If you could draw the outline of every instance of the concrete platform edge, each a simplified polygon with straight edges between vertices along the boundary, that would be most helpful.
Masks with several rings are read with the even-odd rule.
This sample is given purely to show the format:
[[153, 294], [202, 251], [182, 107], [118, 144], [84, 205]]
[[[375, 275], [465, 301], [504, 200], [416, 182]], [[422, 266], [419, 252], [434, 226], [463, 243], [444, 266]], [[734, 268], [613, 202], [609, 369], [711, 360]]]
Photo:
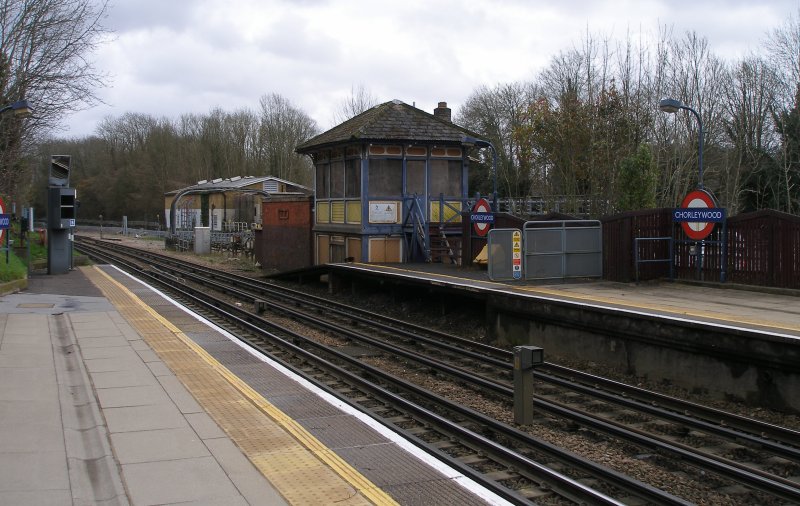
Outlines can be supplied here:
[[87, 373], [77, 341], [66, 314], [50, 316], [51, 332], [58, 337], [58, 343], [53, 350], [64, 429], [66, 454], [71, 492], [74, 504], [100, 504], [125, 506], [129, 503], [119, 467], [113, 454], [105, 421], [99, 407], [99, 403]]

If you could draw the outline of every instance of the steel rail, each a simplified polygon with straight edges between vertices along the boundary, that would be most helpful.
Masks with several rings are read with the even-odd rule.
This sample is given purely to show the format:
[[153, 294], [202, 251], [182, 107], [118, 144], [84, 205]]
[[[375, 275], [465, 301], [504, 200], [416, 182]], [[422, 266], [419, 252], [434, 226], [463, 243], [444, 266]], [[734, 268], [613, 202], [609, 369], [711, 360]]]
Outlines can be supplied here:
[[[369, 366], [346, 354], [336, 351], [289, 330], [281, 329], [294, 340], [302, 342], [334, 356], [339, 360], [366, 370], [369, 376], [381, 378], [438, 404], [453, 412], [472, 419], [471, 423], [478, 427], [490, 427], [512, 440], [523, 442], [533, 448], [550, 453], [556, 458], [582, 468], [616, 486], [660, 504], [686, 504], [686, 502], [662, 491], [575, 455], [564, 451], [490, 418], [443, 399], [417, 386], [394, 377]], [[139, 275], [177, 292], [194, 303], [227, 318], [235, 319], [249, 331], [282, 341], [281, 345], [296, 348], [295, 344], [289, 342], [263, 329], [264, 326], [280, 327], [222, 300], [206, 301], [210, 298], [207, 293], [191, 294], [197, 291], [188, 287], [178, 287], [174, 284], [160, 279], [160, 275], [149, 273], [131, 264], [125, 266]], [[575, 500], [601, 504], [620, 504], [614, 500], [547, 468], [539, 469], [540, 465], [521, 455], [504, 449], [502, 458], [509, 461], [518, 470], [535, 463], [536, 472], [546, 472], [547, 476], [543, 478], [554, 490]], [[443, 419], [434, 413], [429, 423], [447, 423], [447, 431], [454, 431], [467, 441], [491, 443], [485, 451], [494, 451], [504, 448], [455, 423]], [[484, 482], [480, 474], [466, 466], [464, 473]], [[395, 401], [405, 405], [408, 401], [387, 391]], [[411, 403], [406, 409], [418, 410], [418, 414], [427, 411]], [[442, 457], [440, 450], [428, 447], [426, 451]], [[352, 378], [360, 383], [366, 380], [356, 375]], [[461, 469], [465, 466], [456, 460], [452, 463]], [[579, 486], [580, 494], [575, 496], [574, 486]], [[102, 255], [109, 259], [108, 252], [95, 252]], [[499, 493], [507, 489], [501, 486]], [[591, 497], [579, 497], [588, 493]], [[317, 355], [306, 356], [309, 360]], [[498, 487], [496, 483], [489, 488]], [[569, 487], [561, 491], [560, 487]]]
[[[800, 448], [790, 443], [800, 441], [800, 432], [735, 415], [575, 370], [548, 363], [533, 374], [539, 379], [617, 404], [633, 408], [669, 421], [693, 426], [697, 429], [729, 439], [737, 439], [756, 447], [763, 447], [778, 455], [800, 461]], [[500, 359], [447, 344], [402, 328], [404, 322], [359, 309], [359, 314], [370, 319], [391, 320], [391, 325], [369, 320], [369, 325], [429, 344], [512, 372], [512, 352], [482, 344], [481, 349], [492, 349], [493, 355], [505, 357]], [[146, 256], [162, 259], [184, 271], [200, 272], [216, 279], [231, 277], [237, 280], [237, 285], [248, 287], [260, 295], [275, 293], [275, 285], [255, 282], [250, 278], [233, 274], [226, 276], [213, 269], [193, 264], [187, 270], [184, 263], [167, 256], [148, 252]], [[309, 298], [330, 308], [329, 311], [342, 317], [353, 318], [352, 307], [342, 311], [343, 304], [312, 295], [301, 297], [302, 292], [282, 288], [277, 292], [285, 299], [292, 300], [299, 304], [309, 304]], [[424, 356], [413, 352], [409, 355], [402, 351], [388, 350], [425, 363], [430, 366], [447, 366], [441, 361], [427, 362]], [[463, 346], [465, 339], [429, 330], [417, 325], [406, 324], [415, 330], [454, 339]], [[358, 333], [352, 333], [349, 329], [329, 325], [328, 329], [340, 332], [363, 341], [370, 338]], [[495, 392], [498, 382], [477, 375], [476, 383]], [[247, 299], [253, 295], [239, 290], [233, 291], [222, 284], [217, 284], [219, 290]], [[453, 368], [452, 375], [461, 379], [470, 380], [471, 373], [459, 368]], [[282, 308], [302, 319], [303, 314], [285, 306], [267, 302], [275, 308]], [[563, 378], [563, 376], [580, 377], [580, 382]], [[372, 345], [387, 350], [382, 344], [372, 341]], [[558, 371], [559, 375], [547, 374], [548, 370]], [[208, 281], [197, 279], [204, 284]]]

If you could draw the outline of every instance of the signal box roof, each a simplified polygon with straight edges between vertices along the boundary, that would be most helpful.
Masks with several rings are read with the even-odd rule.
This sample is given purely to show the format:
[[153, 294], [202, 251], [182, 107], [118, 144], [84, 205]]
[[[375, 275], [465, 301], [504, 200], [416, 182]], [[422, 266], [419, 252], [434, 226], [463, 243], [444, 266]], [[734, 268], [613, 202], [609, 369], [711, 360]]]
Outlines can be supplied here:
[[448, 144], [461, 144], [465, 136], [480, 138], [480, 135], [398, 100], [394, 100], [376, 106], [299, 145], [295, 151], [301, 154], [307, 154], [322, 148], [353, 142], [426, 142]]

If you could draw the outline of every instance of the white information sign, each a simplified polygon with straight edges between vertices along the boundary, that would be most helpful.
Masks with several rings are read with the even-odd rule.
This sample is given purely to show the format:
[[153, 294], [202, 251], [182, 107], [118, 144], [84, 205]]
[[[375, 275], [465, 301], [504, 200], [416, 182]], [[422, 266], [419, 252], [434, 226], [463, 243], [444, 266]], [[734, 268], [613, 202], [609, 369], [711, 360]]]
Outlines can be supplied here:
[[369, 223], [397, 223], [399, 219], [398, 213], [399, 203], [395, 201], [370, 201], [369, 206]]

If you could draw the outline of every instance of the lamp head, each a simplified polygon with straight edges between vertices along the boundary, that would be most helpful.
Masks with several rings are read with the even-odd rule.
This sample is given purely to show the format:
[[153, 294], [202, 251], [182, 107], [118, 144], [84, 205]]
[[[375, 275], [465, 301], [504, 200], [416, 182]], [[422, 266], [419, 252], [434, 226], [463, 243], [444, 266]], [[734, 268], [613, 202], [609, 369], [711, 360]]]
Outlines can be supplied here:
[[679, 110], [684, 107], [682, 103], [678, 100], [673, 99], [669, 98], [663, 98], [659, 103], [659, 107], [661, 111], [669, 113], [675, 113]]
[[490, 142], [485, 140], [473, 137], [467, 136], [462, 136], [462, 144], [468, 147], [475, 146], [480, 147], [478, 148], [486, 147], [490, 146]]

